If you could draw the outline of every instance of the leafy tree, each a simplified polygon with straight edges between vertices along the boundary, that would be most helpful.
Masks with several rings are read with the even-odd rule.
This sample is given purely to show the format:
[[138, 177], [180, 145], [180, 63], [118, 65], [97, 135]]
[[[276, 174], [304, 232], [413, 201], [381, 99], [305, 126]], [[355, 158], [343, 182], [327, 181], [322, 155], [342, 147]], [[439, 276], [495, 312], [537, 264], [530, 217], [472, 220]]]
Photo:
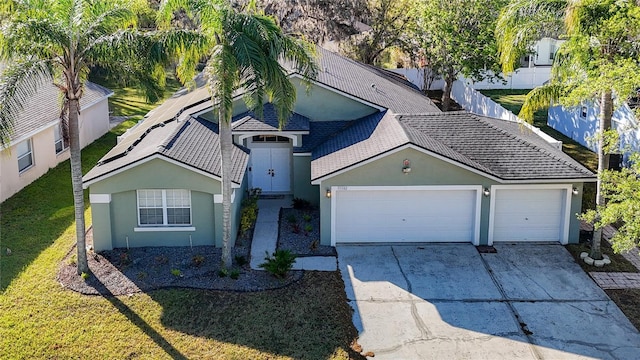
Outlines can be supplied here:
[[582, 102], [598, 99], [600, 108], [598, 143], [598, 176], [595, 213], [590, 213], [595, 227], [590, 256], [595, 259], [602, 259], [600, 247], [603, 221], [599, 214], [606, 207], [603, 183], [609, 163], [608, 153], [617, 148], [615, 131], [611, 127], [613, 109], [640, 87], [640, 64], [638, 60], [640, 48], [640, 4], [631, 0], [588, 0], [580, 1], [516, 0], [505, 7], [499, 17], [496, 32], [499, 44], [500, 58], [505, 72], [513, 71], [520, 56], [528, 51], [532, 43], [552, 31], [562, 34], [566, 41], [561, 45], [555, 58], [549, 83], [533, 90], [527, 95], [520, 114], [521, 118], [531, 121], [536, 110], [548, 107], [553, 100], [567, 106], [574, 106]]
[[476, 1], [454, 0], [420, 0], [418, 6], [415, 25], [413, 29], [413, 36], [419, 50], [418, 54], [424, 57], [427, 66], [434, 72], [440, 75], [445, 82], [442, 98], [442, 107], [445, 112], [450, 106], [452, 85], [459, 75], [479, 80], [499, 72], [499, 65], [497, 53], [497, 44], [494, 36], [495, 20], [506, 0], [480, 0]]
[[0, 61], [7, 65], [0, 78], [0, 145], [5, 146], [9, 144], [15, 121], [25, 101], [45, 84], [52, 83], [60, 90], [62, 101], [62, 118], [67, 123], [70, 152], [71, 172], [76, 224], [78, 274], [89, 271], [86, 254], [84, 204], [78, 118], [83, 89], [90, 67], [97, 65], [105, 69], [118, 72], [121, 77], [131, 78], [144, 89], [149, 99], [154, 102], [161, 93], [164, 79], [165, 52], [154, 34], [137, 32], [135, 28], [138, 10], [146, 8], [145, 1], [105, 0], [25, 0], [21, 1], [5, 1], [0, 6]]
[[301, 40], [286, 36], [271, 17], [253, 13], [242, 13], [233, 8], [225, 0], [167, 0], [162, 3], [159, 13], [164, 24], [169, 23], [175, 11], [181, 9], [194, 16], [200, 32], [206, 39], [206, 52], [195, 51], [189, 46], [183, 47], [183, 60], [180, 73], [181, 79], [191, 79], [195, 73], [195, 68], [184, 64], [195, 64], [203, 55], [207, 57], [207, 63], [204, 71], [212, 96], [212, 102], [218, 113], [220, 148], [222, 160], [223, 232], [222, 268], [226, 268], [232, 265], [231, 248], [231, 200], [232, 182], [231, 177], [233, 144], [231, 122], [234, 94], [240, 87], [244, 92], [244, 101], [261, 117], [264, 99], [268, 99], [276, 108], [279, 120], [282, 125], [292, 112], [296, 97], [296, 90], [288, 77], [288, 72], [279, 61], [285, 61], [307, 79], [315, 76], [317, 70], [313, 54], [315, 48]]

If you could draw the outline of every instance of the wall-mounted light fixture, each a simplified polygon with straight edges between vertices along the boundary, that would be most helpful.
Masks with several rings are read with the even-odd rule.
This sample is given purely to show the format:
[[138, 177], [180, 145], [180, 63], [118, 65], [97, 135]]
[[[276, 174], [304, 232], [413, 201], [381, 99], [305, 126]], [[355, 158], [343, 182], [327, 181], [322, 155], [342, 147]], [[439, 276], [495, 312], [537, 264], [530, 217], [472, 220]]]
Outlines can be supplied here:
[[484, 188], [483, 191], [483, 195], [486, 197], [490, 196], [490, 189], [488, 188]]
[[328, 188], [327, 187], [325, 195], [327, 198], [331, 198], [331, 190], [332, 189]]
[[578, 188], [574, 187], [572, 189], [572, 194], [574, 195], [578, 195], [579, 193], [579, 192]]
[[410, 160], [406, 159], [403, 161], [403, 165], [402, 172], [406, 174], [407, 174], [411, 172], [411, 165]]

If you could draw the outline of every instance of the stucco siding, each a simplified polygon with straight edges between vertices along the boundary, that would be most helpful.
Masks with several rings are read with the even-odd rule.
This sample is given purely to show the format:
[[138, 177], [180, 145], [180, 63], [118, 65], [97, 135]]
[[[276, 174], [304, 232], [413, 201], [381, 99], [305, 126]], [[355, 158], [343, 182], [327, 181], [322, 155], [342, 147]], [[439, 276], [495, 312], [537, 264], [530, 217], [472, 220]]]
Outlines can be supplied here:
[[[331, 199], [325, 196], [326, 190], [334, 186], [408, 186], [429, 185], [433, 186], [442, 185], [479, 185], [483, 188], [489, 188], [500, 183], [481, 175], [416, 150], [411, 148], [401, 150], [323, 181], [319, 187], [319, 192], [321, 216], [321, 244], [326, 245], [331, 245]], [[579, 223], [574, 215], [580, 211], [582, 191], [582, 184], [574, 184], [579, 190], [579, 195], [573, 196], [571, 204], [571, 212], [569, 242], [577, 242], [579, 233]], [[490, 211], [490, 196], [481, 196], [480, 233], [480, 244], [488, 244], [489, 217]], [[411, 162], [411, 171], [408, 175], [402, 172], [403, 162], [406, 158]]]
[[299, 198], [307, 200], [315, 205], [319, 205], [319, 194], [317, 185], [311, 185], [311, 156], [293, 156], [293, 171], [294, 175], [293, 184], [293, 194], [294, 198]]

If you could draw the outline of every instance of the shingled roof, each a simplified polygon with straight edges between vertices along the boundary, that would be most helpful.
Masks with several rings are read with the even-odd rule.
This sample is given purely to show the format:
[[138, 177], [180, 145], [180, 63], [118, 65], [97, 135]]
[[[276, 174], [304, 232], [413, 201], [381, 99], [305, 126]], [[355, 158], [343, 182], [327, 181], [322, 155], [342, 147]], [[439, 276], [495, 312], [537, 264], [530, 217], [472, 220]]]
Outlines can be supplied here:
[[515, 122], [484, 117], [462, 111], [458, 112], [397, 115], [387, 111], [383, 116], [368, 116], [357, 121], [312, 152], [312, 180], [316, 180], [364, 161], [404, 145], [414, 145], [486, 174], [502, 180], [549, 180], [572, 179], [594, 179], [594, 174], [561, 151], [556, 149], [531, 131]]
[[[13, 131], [10, 140], [15, 141], [41, 128], [59, 120], [61, 111], [61, 104], [60, 90], [53, 85], [48, 83], [43, 83], [38, 91], [29, 98], [23, 105], [23, 109], [18, 116], [14, 124]], [[98, 101], [113, 94], [111, 90], [90, 82], [86, 82], [85, 85], [83, 95], [80, 102], [81, 110], [96, 103]]]
[[[218, 125], [203, 119], [191, 119], [183, 121], [174, 120], [158, 124], [148, 129], [144, 136], [128, 151], [122, 156], [103, 159], [83, 177], [83, 182], [90, 182], [124, 167], [141, 161], [155, 155], [159, 155], [221, 178], [221, 158], [219, 148]], [[232, 160], [232, 181], [239, 185], [242, 181], [249, 159], [249, 150], [237, 145], [233, 147]]]
[[305, 131], [309, 131], [309, 118], [293, 112], [280, 130], [277, 111], [272, 103], [266, 103], [263, 108], [263, 113], [261, 119], [257, 117], [254, 111], [248, 111], [242, 114], [235, 116], [232, 120], [233, 131]]

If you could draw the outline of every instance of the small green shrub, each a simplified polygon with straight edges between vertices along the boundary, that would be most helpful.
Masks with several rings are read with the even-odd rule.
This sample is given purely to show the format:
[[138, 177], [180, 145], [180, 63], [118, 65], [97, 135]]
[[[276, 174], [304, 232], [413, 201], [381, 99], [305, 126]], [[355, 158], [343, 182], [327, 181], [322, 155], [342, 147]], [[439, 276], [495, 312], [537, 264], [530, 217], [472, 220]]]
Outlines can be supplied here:
[[289, 214], [288, 214], [286, 218], [287, 222], [291, 224], [295, 224], [297, 222], [297, 218], [296, 218], [295, 214], [291, 213]]
[[231, 271], [229, 276], [230, 276], [231, 279], [237, 280], [239, 278], [240, 272], [238, 269], [235, 269]]
[[290, 250], [278, 250], [270, 256], [267, 252], [265, 258], [265, 263], [258, 265], [277, 278], [284, 278], [289, 270], [290, 271], [295, 261], [296, 257]]
[[77, 264], [77, 254], [74, 254], [68, 259], [67, 264], [70, 266], [76, 266]]
[[171, 274], [176, 277], [181, 277], [182, 275], [182, 271], [180, 269], [174, 268], [175, 269], [171, 269]]
[[87, 281], [91, 276], [92, 275], [88, 272], [82, 272], [81, 277], [84, 281]]
[[311, 221], [312, 217], [310, 214], [306, 213], [304, 214], [303, 215], [303, 219], [306, 223], [307, 222]]
[[131, 259], [129, 253], [125, 252], [123, 252], [122, 254], [121, 252], [119, 259], [121, 267], [122, 266], [127, 266], [127, 265], [131, 264]]
[[310, 224], [306, 224], [304, 227], [304, 231], [307, 233], [311, 232], [313, 230], [313, 226]]
[[218, 271], [218, 276], [220, 277], [224, 277], [228, 276], [228, 270], [224, 268], [223, 268]]
[[161, 256], [156, 256], [154, 259], [157, 264], [164, 264], [168, 263], [168, 259], [167, 256], [163, 255], [159, 255]]
[[205, 260], [204, 256], [197, 254], [192, 257], [192, 262], [195, 267], [199, 267], [203, 264]]
[[146, 278], [148, 275], [147, 273], [142, 271], [143, 272], [138, 272], [136, 275], [137, 279], [141, 280]]
[[250, 190], [250, 195], [242, 201], [242, 205], [240, 225], [240, 233], [243, 234], [247, 232], [254, 226], [257, 219], [258, 211], [257, 200], [258, 202], [258, 195], [252, 195], [252, 192]]
[[292, 204], [293, 208], [298, 210], [302, 210], [311, 209], [312, 207], [311, 203], [308, 200], [300, 198], [294, 198]]
[[246, 258], [244, 256], [240, 255], [236, 255], [234, 258], [235, 263], [239, 266], [243, 266], [247, 264], [248, 262]]

